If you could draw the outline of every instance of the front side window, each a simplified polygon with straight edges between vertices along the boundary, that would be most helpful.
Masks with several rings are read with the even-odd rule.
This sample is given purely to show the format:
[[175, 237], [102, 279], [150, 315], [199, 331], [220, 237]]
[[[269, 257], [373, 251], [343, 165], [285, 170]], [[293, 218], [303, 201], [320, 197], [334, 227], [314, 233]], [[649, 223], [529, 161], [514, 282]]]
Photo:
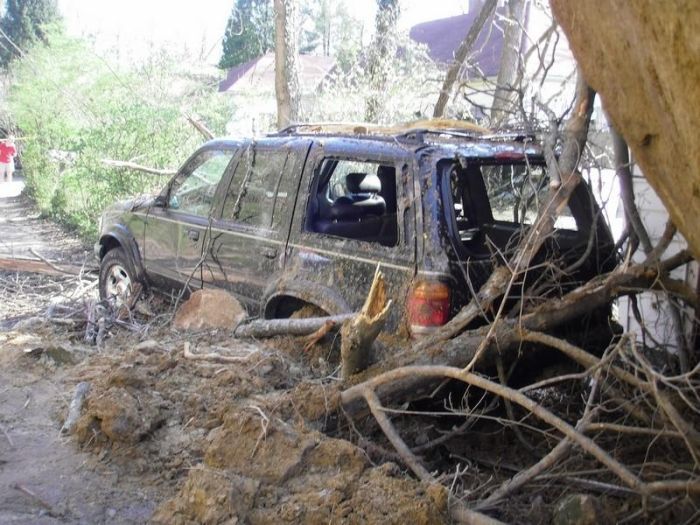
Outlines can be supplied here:
[[298, 180], [291, 172], [291, 167], [294, 163], [294, 155], [286, 150], [257, 150], [251, 146], [244, 154], [236, 169], [224, 206], [223, 219], [251, 226], [276, 229], [293, 201], [295, 185]]
[[201, 153], [189, 166], [190, 171], [182, 175], [183, 179], [181, 183], [176, 182], [170, 195], [168, 207], [173, 210], [199, 216], [208, 216], [211, 212], [217, 187], [224, 173], [234, 154], [233, 150], [208, 150]]
[[319, 233], [341, 238], [381, 244], [387, 246], [396, 246], [398, 242], [397, 197], [397, 185], [396, 168], [392, 165], [376, 162], [334, 158], [325, 158], [316, 167], [312, 194], [309, 199], [306, 226], [307, 231]]

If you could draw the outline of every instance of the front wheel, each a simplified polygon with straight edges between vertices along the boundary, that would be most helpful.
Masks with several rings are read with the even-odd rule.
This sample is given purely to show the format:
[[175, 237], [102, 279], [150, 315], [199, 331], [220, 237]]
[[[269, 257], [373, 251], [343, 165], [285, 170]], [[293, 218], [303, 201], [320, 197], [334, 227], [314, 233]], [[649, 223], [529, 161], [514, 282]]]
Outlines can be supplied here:
[[123, 248], [119, 247], [109, 251], [102, 260], [100, 265], [99, 286], [100, 299], [112, 302], [117, 309], [124, 305], [128, 306], [136, 289], [137, 280], [129, 260]]

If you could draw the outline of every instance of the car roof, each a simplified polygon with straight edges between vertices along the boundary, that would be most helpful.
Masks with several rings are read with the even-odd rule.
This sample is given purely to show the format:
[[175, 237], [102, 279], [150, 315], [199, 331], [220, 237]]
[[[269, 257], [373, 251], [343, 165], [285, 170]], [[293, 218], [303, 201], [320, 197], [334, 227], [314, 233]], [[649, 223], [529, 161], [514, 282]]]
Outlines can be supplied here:
[[317, 123], [295, 124], [276, 132], [257, 139], [247, 138], [223, 138], [210, 141], [209, 145], [241, 146], [255, 140], [266, 143], [279, 141], [286, 144], [301, 138], [318, 140], [323, 142], [325, 148], [331, 151], [335, 149], [355, 149], [360, 153], [364, 151], [389, 153], [397, 150], [414, 153], [420, 150], [439, 157], [492, 158], [510, 160], [543, 156], [542, 148], [534, 135], [515, 131], [502, 131], [494, 133], [487, 129], [469, 122], [444, 119], [431, 119], [390, 126], [362, 123]]

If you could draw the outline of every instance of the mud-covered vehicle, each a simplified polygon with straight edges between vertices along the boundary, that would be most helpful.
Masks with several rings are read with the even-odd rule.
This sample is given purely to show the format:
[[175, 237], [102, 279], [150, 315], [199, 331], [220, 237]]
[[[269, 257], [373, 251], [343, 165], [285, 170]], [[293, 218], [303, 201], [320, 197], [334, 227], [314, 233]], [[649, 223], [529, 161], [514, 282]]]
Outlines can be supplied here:
[[[125, 300], [138, 283], [168, 292], [217, 286], [231, 291], [247, 308], [250, 315], [281, 319], [310, 304], [331, 315], [358, 310], [365, 298], [376, 266], [381, 266], [394, 307], [387, 328], [401, 334], [426, 334], [448, 321], [488, 277], [497, 258], [507, 257], [527, 225], [532, 223], [549, 184], [542, 149], [529, 138], [512, 135], [490, 135], [466, 129], [387, 128], [298, 125], [263, 138], [211, 140], [195, 152], [156, 198], [120, 203], [103, 212], [96, 252], [101, 262], [100, 293], [103, 299]], [[566, 289], [614, 266], [612, 239], [588, 186], [580, 183], [558, 221], [553, 235], [547, 240], [525, 282], [511, 287], [511, 299], [516, 305], [532, 281], [552, 282], [550, 286], [537, 287], [542, 295]]]

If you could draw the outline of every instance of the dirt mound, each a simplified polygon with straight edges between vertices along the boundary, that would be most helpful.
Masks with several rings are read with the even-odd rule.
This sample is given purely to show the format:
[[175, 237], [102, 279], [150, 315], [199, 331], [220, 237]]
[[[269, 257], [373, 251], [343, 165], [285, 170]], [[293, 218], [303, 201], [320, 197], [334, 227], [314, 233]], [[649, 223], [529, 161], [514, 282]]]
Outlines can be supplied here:
[[265, 523], [349, 523], [378, 522], [443, 523], [446, 516], [446, 496], [441, 488], [430, 489], [411, 479], [394, 465], [372, 466], [364, 451], [347, 440], [332, 438], [320, 431], [338, 393], [331, 383], [309, 378], [312, 356], [273, 347], [289, 339], [280, 339], [260, 348], [251, 361], [227, 364], [187, 359], [183, 351], [185, 338], [202, 353], [232, 351], [237, 343], [223, 333], [211, 332], [177, 337], [181, 339], [156, 345], [122, 343], [129, 349], [88, 359], [76, 369], [76, 380], [90, 381], [92, 386], [77, 426], [77, 437], [83, 448], [97, 452], [100, 458], [146, 480], [176, 488], [176, 495], [160, 505], [152, 519], [157, 523], [213, 523], [236, 522]]
[[446, 493], [439, 487], [426, 489], [420, 483], [404, 477], [396, 465], [388, 464], [372, 468], [363, 452], [346, 440], [333, 439], [315, 431], [307, 432], [295, 428], [276, 418], [271, 419], [256, 410], [252, 413], [233, 411], [226, 416], [224, 424], [212, 432], [203, 465], [189, 472], [187, 480], [177, 496], [160, 506], [153, 518], [155, 523], [222, 523], [226, 522], [273, 523], [410, 523], [423, 524], [444, 522], [447, 503]]

